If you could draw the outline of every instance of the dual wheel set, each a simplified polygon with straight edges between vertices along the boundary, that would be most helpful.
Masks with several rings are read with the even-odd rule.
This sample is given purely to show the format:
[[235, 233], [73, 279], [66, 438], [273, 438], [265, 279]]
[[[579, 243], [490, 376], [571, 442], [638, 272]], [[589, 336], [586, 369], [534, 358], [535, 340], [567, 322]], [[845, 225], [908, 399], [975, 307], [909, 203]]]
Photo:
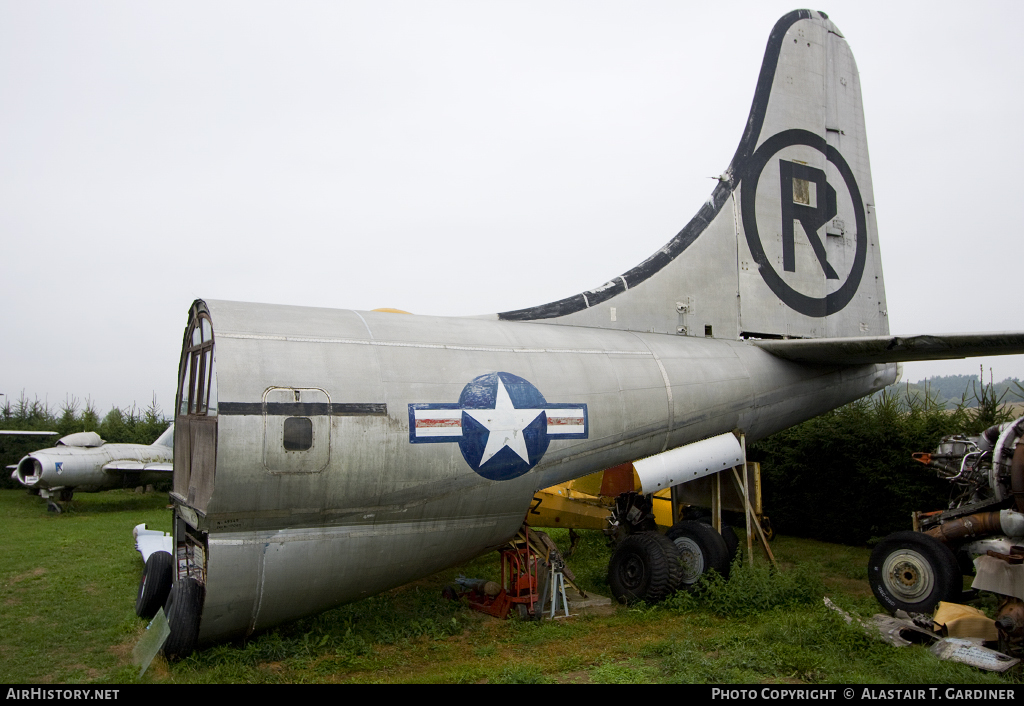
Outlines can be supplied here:
[[173, 659], [186, 657], [194, 651], [197, 641], [204, 594], [204, 588], [195, 578], [188, 577], [173, 581], [174, 560], [171, 554], [165, 551], [152, 552], [146, 562], [139, 586], [136, 604], [136, 615], [148, 620], [153, 618], [162, 606], [171, 632], [162, 648], [165, 657]]
[[658, 602], [677, 590], [690, 588], [709, 570], [728, 578], [729, 568], [738, 548], [738, 538], [731, 526], [723, 525], [721, 534], [710, 525], [695, 519], [677, 522], [664, 535], [654, 531], [635, 532], [625, 537], [618, 545], [609, 561], [608, 580], [614, 598], [623, 604], [641, 601], [652, 603]]

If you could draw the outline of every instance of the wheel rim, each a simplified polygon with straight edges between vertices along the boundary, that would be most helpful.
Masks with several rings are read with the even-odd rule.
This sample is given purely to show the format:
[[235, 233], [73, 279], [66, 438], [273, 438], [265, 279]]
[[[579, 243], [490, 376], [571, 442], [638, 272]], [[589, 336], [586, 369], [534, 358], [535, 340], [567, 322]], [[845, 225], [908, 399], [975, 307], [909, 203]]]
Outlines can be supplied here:
[[622, 567], [621, 578], [625, 587], [632, 591], [638, 589], [643, 584], [645, 576], [645, 568], [642, 560], [638, 557], [634, 555], [629, 557]]
[[680, 554], [682, 569], [682, 583], [688, 585], [695, 583], [704, 571], [705, 566], [703, 553], [699, 545], [692, 539], [688, 537], [679, 537], [673, 540]]
[[922, 599], [929, 595], [936, 584], [935, 572], [929, 562], [918, 552], [908, 549], [904, 549], [889, 555], [883, 565], [882, 573], [886, 588], [891, 592], [893, 596], [904, 602], [913, 603]]

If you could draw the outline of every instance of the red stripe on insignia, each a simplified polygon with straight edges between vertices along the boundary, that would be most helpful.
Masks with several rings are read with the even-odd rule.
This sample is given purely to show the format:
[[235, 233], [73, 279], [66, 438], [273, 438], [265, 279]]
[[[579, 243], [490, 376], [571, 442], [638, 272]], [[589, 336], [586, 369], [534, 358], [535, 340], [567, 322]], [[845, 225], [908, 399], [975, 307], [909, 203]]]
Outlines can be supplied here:
[[461, 419], [416, 419], [416, 428], [427, 428], [450, 427], [461, 427]]
[[563, 425], [583, 426], [584, 421], [583, 417], [552, 417], [548, 416], [548, 426]]

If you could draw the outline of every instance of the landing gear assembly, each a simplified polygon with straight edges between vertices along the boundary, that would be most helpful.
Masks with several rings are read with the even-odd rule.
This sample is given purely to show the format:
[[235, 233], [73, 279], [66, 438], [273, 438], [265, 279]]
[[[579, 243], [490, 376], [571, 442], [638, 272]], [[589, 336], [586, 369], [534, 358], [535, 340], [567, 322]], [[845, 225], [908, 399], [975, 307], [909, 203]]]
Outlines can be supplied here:
[[613, 538], [622, 537], [609, 562], [608, 581], [613, 597], [622, 604], [639, 601], [658, 602], [677, 590], [692, 588], [705, 573], [713, 571], [728, 578], [729, 567], [737, 552], [738, 538], [730, 526], [723, 524], [721, 534], [707, 521], [688, 519], [677, 522], [663, 535], [656, 530], [651, 498], [635, 492], [621, 494], [616, 500], [610, 534]]

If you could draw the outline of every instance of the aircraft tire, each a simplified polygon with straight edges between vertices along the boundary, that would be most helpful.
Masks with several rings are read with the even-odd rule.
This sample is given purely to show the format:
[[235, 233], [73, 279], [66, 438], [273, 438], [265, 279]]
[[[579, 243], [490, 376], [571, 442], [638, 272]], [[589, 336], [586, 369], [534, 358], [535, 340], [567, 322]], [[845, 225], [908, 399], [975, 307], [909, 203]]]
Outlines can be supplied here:
[[165, 604], [173, 582], [173, 557], [169, 552], [163, 551], [152, 552], [146, 562], [140, 582], [135, 609], [137, 616], [147, 619], [154, 618], [160, 607]]
[[726, 540], [711, 526], [698, 521], [679, 521], [664, 535], [674, 543], [681, 558], [681, 586], [688, 588], [696, 584], [703, 574], [712, 570], [724, 577], [728, 577], [731, 555]]
[[963, 576], [954, 553], [942, 542], [924, 533], [912, 531], [901, 531], [892, 534], [881, 541], [872, 552], [868, 565], [869, 583], [876, 598], [883, 607], [891, 613], [899, 609], [909, 612], [931, 613], [940, 601], [958, 601], [962, 595]]
[[722, 524], [721, 534], [726, 544], [730, 565], [734, 561], [738, 551], [739, 545], [739, 540], [735, 531], [731, 525]]
[[[725, 541], [729, 554], [729, 558], [730, 566], [737, 554], [739, 546], [739, 539], [734, 529], [730, 525], [722, 523], [722, 528], [720, 533]], [[713, 526], [710, 516], [701, 516], [696, 520], [706, 525]]]
[[609, 560], [608, 579], [612, 594], [619, 603], [628, 603], [639, 601], [654, 603], [662, 600], [677, 589], [681, 576], [681, 570], [678, 552], [673, 542], [657, 532], [642, 532], [629, 535], [622, 540]]
[[172, 587], [164, 609], [170, 629], [170, 634], [161, 649], [168, 660], [184, 659], [193, 652], [197, 643], [204, 596], [204, 587], [192, 577], [177, 580]]

